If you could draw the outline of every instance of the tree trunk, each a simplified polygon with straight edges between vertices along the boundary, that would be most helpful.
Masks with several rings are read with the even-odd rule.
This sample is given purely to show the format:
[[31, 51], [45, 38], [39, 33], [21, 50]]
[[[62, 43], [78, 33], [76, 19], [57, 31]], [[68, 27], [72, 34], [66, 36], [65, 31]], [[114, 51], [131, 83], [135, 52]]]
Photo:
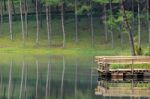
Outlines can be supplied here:
[[49, 13], [49, 8], [46, 4], [46, 15], [47, 27], [48, 39], [48, 45], [50, 45], [50, 35], [49, 22], [49, 16], [48, 11]]
[[121, 0], [121, 8], [123, 15], [124, 20], [126, 27], [126, 28], [128, 31], [129, 40], [130, 46], [131, 55], [133, 56], [137, 55], [135, 53], [135, 49], [133, 37], [131, 28], [130, 27], [126, 13], [124, 7], [123, 0]]
[[48, 15], [49, 13], [49, 27], [50, 31], [49, 38], [49, 46], [51, 44], [51, 40], [52, 30], [52, 23], [51, 10], [51, 6], [49, 6], [49, 10]]
[[94, 34], [93, 21], [93, 15], [92, 11], [93, 13], [92, 6], [92, 1], [90, 1], [90, 5], [91, 9], [90, 15], [91, 27], [91, 36], [92, 40], [91, 44], [92, 42], [92, 47], [94, 47]]
[[150, 10], [149, 4], [150, 4], [149, 0], [147, 0], [147, 14], [148, 26], [149, 38], [149, 45], [150, 43], [150, 17], [149, 19], [150, 15], [150, 11], [149, 8]]
[[104, 8], [105, 18], [104, 16], [105, 20], [104, 19], [105, 23], [104, 21], [105, 34], [105, 40], [108, 41], [108, 27], [106, 23], [107, 19], [106, 6], [106, 4], [104, 4]]
[[37, 28], [36, 33], [36, 43], [38, 46], [39, 42], [39, 21], [38, 8], [38, 0], [36, 0], [36, 24]]
[[62, 4], [61, 9], [61, 23], [63, 36], [63, 49], [65, 47], [66, 37], [66, 35], [64, 25], [64, 4]]
[[6, 0], [2, 0], [4, 1], [4, 8], [5, 12], [7, 9], [6, 5], [7, 6], [6, 4]]
[[75, 40], [77, 44], [78, 41], [78, 21], [77, 8], [77, 0], [75, 0], [75, 31], [76, 35], [75, 33]]
[[27, 38], [28, 36], [28, 9], [27, 4], [28, 6], [27, 0], [25, 0], [24, 6], [25, 16], [25, 34]]
[[138, 43], [139, 49], [141, 46], [141, 26], [140, 13], [140, 0], [138, 0]]
[[10, 39], [13, 40], [12, 25], [12, 16], [11, 9], [12, 9], [10, 0], [8, 0], [8, 7], [9, 19], [9, 31]]
[[23, 16], [22, 5], [22, 0], [20, 0], [20, 9], [21, 21], [22, 31], [22, 35], [23, 45], [25, 43], [25, 39], [24, 28]]
[[134, 34], [135, 23], [134, 10], [134, 1], [136, 0], [132, 0], [132, 10], [133, 14], [132, 21], [132, 33]]
[[[110, 26], [110, 30], [112, 42], [112, 48], [114, 48], [114, 35], [113, 31], [112, 24]], [[112, 18], [113, 18], [112, 5], [112, 0], [110, 0], [110, 4], [111, 16], [111, 24], [113, 20]]]
[[0, 7], [1, 5], [0, 10], [0, 38], [2, 35], [2, 31], [3, 19], [3, 6], [1, 2], [1, 4]]
[[48, 44], [50, 47], [51, 34], [51, 28], [52, 30], [51, 25], [51, 7], [47, 6], [46, 7], [46, 14], [47, 26], [48, 40]]
[[14, 0], [10, 0], [12, 1], [11, 4], [12, 2], [12, 6], [14, 17], [16, 14], [14, 2]]
[[120, 35], [120, 39], [122, 45], [123, 43], [123, 30], [122, 32], [123, 28], [123, 25], [121, 23], [119, 29]]
[[43, 22], [42, 13], [42, 4], [39, 4], [40, 16], [40, 28], [44, 27], [43, 26]]
[[114, 36], [112, 28], [110, 31], [111, 35], [112, 42], [111, 46], [112, 44], [112, 48], [114, 48]]

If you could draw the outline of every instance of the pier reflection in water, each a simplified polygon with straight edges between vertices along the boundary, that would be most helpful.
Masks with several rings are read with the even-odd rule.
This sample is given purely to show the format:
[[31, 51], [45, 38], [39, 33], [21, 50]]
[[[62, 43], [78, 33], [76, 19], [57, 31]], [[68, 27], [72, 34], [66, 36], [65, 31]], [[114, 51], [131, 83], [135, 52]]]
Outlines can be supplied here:
[[110, 78], [108, 77], [104, 77], [100, 76], [98, 77], [98, 81], [97, 81], [98, 83], [97, 88], [95, 90], [95, 95], [106, 97], [123, 97], [134, 98], [132, 99], [136, 98], [138, 99], [142, 98], [149, 99], [150, 97], [150, 75], [144, 75], [144, 77], [142, 78], [133, 77], [131, 78], [129, 77], [123, 80]]
[[[146, 56], [97, 56], [96, 55], [95, 60], [98, 66], [97, 70], [98, 72], [99, 77], [98, 78], [98, 85], [96, 89], [95, 90], [95, 95], [98, 95], [106, 98], [110, 97], [121, 98], [135, 98], [139, 99], [144, 98], [149, 99], [150, 97], [150, 71], [149, 67], [150, 61], [150, 57]], [[145, 67], [147, 66], [148, 68]], [[143, 66], [140, 66], [141, 65]]]

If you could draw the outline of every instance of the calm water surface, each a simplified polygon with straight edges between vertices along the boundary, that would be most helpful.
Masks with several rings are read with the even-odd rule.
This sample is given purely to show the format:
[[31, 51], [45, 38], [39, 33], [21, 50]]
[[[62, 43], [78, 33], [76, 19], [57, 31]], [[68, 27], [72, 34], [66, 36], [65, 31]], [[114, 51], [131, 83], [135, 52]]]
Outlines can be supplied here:
[[[107, 90], [101, 95], [95, 95], [95, 89], [97, 88], [98, 84], [98, 75], [96, 69], [96, 65], [94, 61], [94, 56], [84, 56], [80, 57], [74, 56], [64, 56], [60, 55], [56, 56], [42, 55], [36, 56], [38, 55], [6, 55], [2, 54], [0, 58], [0, 99], [130, 99], [135, 99], [134, 97], [122, 96], [113, 96], [113, 94], [106, 94]], [[140, 97], [135, 97], [138, 99], [150, 99], [148, 96], [142, 96]], [[141, 86], [145, 86], [150, 90], [149, 82], [148, 83], [139, 85]], [[110, 85], [109, 86], [109, 82], [105, 82], [105, 84], [108, 83], [107, 86], [111, 88], [111, 86], [115, 87], [115, 83]], [[126, 87], [129, 84], [121, 83], [120, 86]], [[107, 87], [102, 84], [101, 84], [102, 87]], [[144, 90], [142, 91], [146, 91], [148, 90]]]

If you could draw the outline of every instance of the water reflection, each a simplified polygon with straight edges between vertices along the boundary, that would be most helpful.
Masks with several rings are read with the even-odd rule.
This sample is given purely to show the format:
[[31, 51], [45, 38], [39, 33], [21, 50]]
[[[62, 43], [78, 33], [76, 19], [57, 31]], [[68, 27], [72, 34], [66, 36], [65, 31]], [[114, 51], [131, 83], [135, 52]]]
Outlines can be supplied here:
[[[10, 99], [10, 95], [12, 88], [11, 84], [12, 82], [12, 63], [13, 65], [12, 59], [10, 65], [9, 78], [8, 91], [8, 99]], [[4, 94], [5, 96], [5, 93]]]
[[64, 56], [37, 56], [31, 60], [27, 60], [30, 58], [22, 56], [24, 57], [18, 61], [14, 59], [10, 59], [9, 58], [7, 62], [1, 62], [0, 60], [0, 75], [1, 79], [0, 84], [1, 84], [0, 99], [86, 99], [99, 99], [99, 97], [95, 96], [93, 87], [94, 88], [95, 88], [97, 84], [96, 82], [97, 78], [97, 74], [96, 69], [94, 69], [96, 65], [93, 65], [93, 58], [89, 57], [79, 58], [78, 57], [72, 58]]
[[[138, 81], [138, 82], [134, 79], [132, 84], [131, 79], [124, 81], [115, 81], [108, 79], [102, 79], [102, 78], [98, 76], [96, 68], [97, 67], [94, 61], [93, 57], [82, 57], [60, 56], [34, 56], [30, 57], [26, 56], [22, 56], [22, 58], [20, 58], [20, 57], [15, 60], [14, 58], [9, 58], [4, 61], [0, 60], [0, 99], [111, 99], [109, 98], [116, 99], [129, 99], [129, 96], [125, 96], [120, 92], [124, 92], [122, 91], [118, 92], [115, 91], [120, 90], [120, 86], [123, 87], [128, 87], [130, 86], [130, 91], [132, 86], [139, 88], [140, 85], [145, 91], [142, 96], [143, 96], [150, 91], [145, 88], [150, 88], [150, 83], [148, 79], [143, 79], [143, 81]], [[101, 95], [95, 95], [95, 88], [100, 86], [104, 90]], [[108, 94], [110, 88], [114, 93]], [[120, 96], [112, 95], [116, 92], [116, 93], [120, 94]], [[148, 99], [149, 96], [145, 97], [144, 99]], [[97, 84], [97, 80], [99, 77], [98, 85]], [[129, 89], [124, 89], [128, 92]]]
[[98, 79], [98, 85], [96, 89], [95, 90], [95, 95], [99, 95], [105, 97], [123, 97], [136, 98], [134, 97], [141, 99], [139, 98], [144, 97], [148, 99], [150, 96], [150, 75], [147, 75], [143, 77], [143, 78], [139, 80], [139, 78], [135, 77], [137, 78], [127, 78], [123, 80], [117, 79], [119, 80], [115, 79], [110, 79], [109, 77], [105, 77], [99, 76]]
[[45, 95], [46, 99], [48, 99], [48, 95], [50, 98], [50, 91], [51, 85], [50, 87], [51, 83], [51, 74], [50, 76], [51, 72], [51, 65], [49, 61], [48, 64], [47, 74], [46, 87], [46, 92], [45, 90], [46, 96]]
[[35, 99], [37, 99], [38, 95], [38, 88], [39, 76], [39, 63], [37, 59], [36, 62], [36, 90]]
[[64, 80], [65, 68], [65, 64], [64, 55], [63, 57], [63, 68], [62, 72], [61, 85], [61, 99], [63, 99], [63, 92], [64, 84]]
[[20, 91], [19, 99], [22, 99], [22, 94], [23, 86], [24, 74], [25, 62], [23, 60], [22, 71], [21, 78]]

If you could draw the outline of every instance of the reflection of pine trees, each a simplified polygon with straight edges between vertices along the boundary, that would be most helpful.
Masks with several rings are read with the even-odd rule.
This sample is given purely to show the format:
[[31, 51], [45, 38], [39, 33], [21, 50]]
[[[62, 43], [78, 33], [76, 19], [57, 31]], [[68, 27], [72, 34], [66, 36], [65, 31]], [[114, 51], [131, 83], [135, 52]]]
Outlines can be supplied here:
[[[25, 61], [25, 66], [23, 70], [22, 64], [23, 63], [19, 61], [13, 63], [12, 81], [11, 85], [12, 89], [10, 93], [12, 93], [10, 95], [11, 99], [14, 99], [19, 98], [21, 82], [22, 82], [22, 91], [21, 95], [22, 99], [35, 99], [36, 94], [37, 74], [37, 63], [38, 65], [38, 82], [37, 93], [38, 99], [45, 99], [46, 90], [47, 76], [49, 81], [48, 86], [48, 98], [57, 99], [61, 97], [62, 95], [62, 99], [67, 99], [74, 98], [75, 96], [75, 92], [74, 87], [75, 89], [75, 82], [76, 84], [76, 99], [83, 98], [84, 96], [88, 99], [91, 99], [88, 97], [90, 93], [91, 79], [91, 67], [90, 69], [91, 62], [87, 64], [84, 64], [92, 60], [91, 59], [81, 60], [69, 58], [69, 59], [64, 57], [64, 60], [62, 60], [62, 57], [60, 58], [53, 57], [52, 61], [48, 70], [48, 66], [47, 61], [38, 60], [38, 62], [32, 61]], [[9, 78], [8, 74], [10, 73], [10, 67], [2, 64], [0, 63], [1, 66], [6, 68], [2, 69], [2, 75], [4, 75], [3, 80], [3, 87], [2, 94], [0, 94], [0, 97], [3, 97], [3, 99], [7, 99], [7, 90], [9, 83]], [[82, 60], [83, 64], [79, 62]], [[24, 70], [23, 76], [22, 78], [22, 73]], [[76, 60], [77, 64], [73, 64], [75, 63]], [[76, 83], [75, 80], [75, 75], [76, 77]], [[48, 73], [47, 73], [49, 70], [49, 76]]]

